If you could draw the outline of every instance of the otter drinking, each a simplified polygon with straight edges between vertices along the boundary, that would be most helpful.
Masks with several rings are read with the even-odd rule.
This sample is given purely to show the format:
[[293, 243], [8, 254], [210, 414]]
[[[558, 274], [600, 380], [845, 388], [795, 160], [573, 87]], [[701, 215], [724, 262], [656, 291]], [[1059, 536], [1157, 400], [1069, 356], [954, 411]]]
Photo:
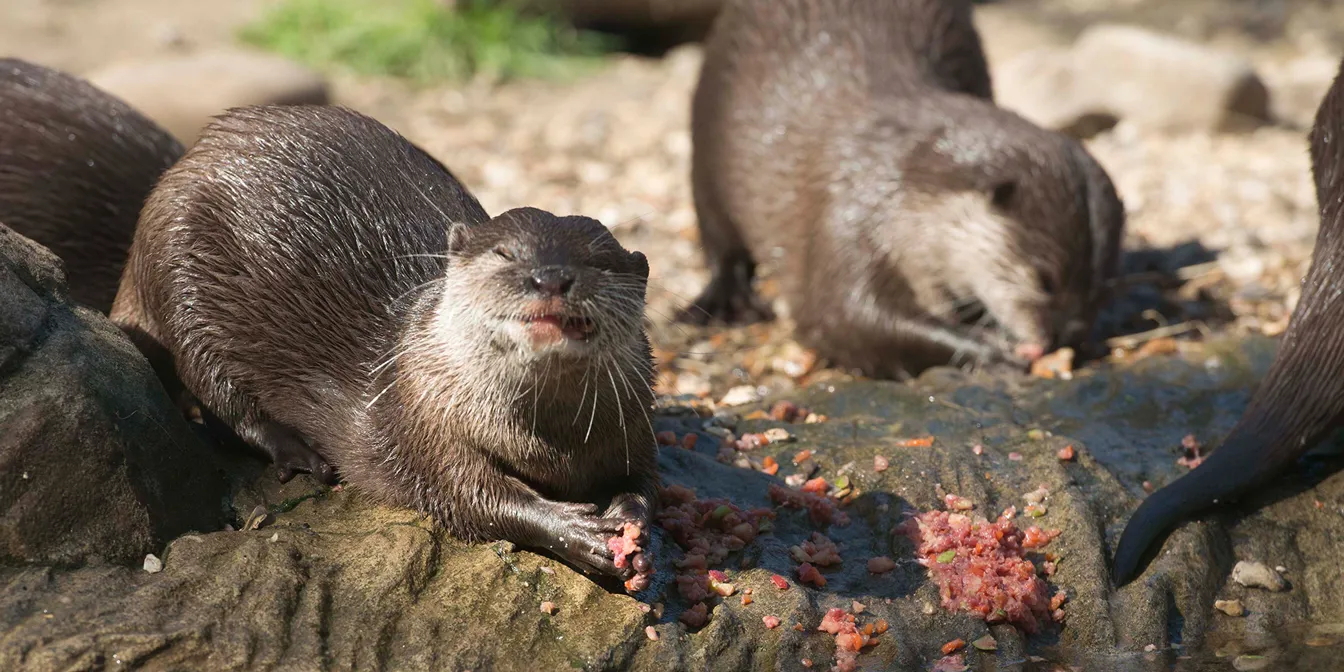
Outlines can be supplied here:
[[351, 484], [383, 502], [424, 511], [465, 540], [504, 539], [550, 550], [582, 568], [628, 577], [635, 568], [616, 569], [605, 540], [631, 521], [647, 526], [657, 481], [650, 408], [652, 356], [642, 323], [648, 268], [644, 255], [626, 251], [599, 221], [521, 208], [491, 218], [446, 168], [384, 125], [341, 107], [236, 108], [216, 118], [179, 163], [165, 174], [144, 209], [112, 318], [139, 336], [149, 355], [170, 355], [174, 371], [211, 419], [271, 456], [287, 478], [300, 471], [331, 481], [333, 469]]
[[880, 377], [905, 376], [934, 364], [1031, 360], [1052, 347], [1077, 343], [1087, 337], [1108, 280], [1117, 273], [1125, 212], [1107, 175], [1079, 143], [1058, 133], [1048, 132], [993, 104], [987, 67], [967, 0], [849, 0], [821, 3], [804, 0], [745, 0], [728, 4], [712, 31], [693, 104], [693, 190], [711, 282], [681, 317], [686, 321], [742, 321], [769, 317], [771, 312], [751, 290], [758, 262], [777, 259], [782, 293], [802, 340], [838, 365]]
[[1257, 490], [1282, 473], [1344, 421], [1344, 306], [1340, 297], [1340, 269], [1344, 264], [1344, 82], [1341, 69], [1320, 105], [1308, 140], [1321, 222], [1310, 268], [1302, 285], [1302, 291], [1272, 365], [1252, 397], [1246, 412], [1221, 445], [1197, 468], [1146, 498], [1129, 520], [1116, 548], [1112, 574], [1118, 586], [1130, 582], [1142, 569], [1148, 557], [1168, 531], [1181, 520]]
[[106, 314], [111, 307], [132, 239], [139, 211], [156, 180], [183, 152], [182, 146], [166, 131], [122, 101], [71, 75], [13, 58], [0, 59], [0, 222], [52, 250], [64, 261], [71, 299]]

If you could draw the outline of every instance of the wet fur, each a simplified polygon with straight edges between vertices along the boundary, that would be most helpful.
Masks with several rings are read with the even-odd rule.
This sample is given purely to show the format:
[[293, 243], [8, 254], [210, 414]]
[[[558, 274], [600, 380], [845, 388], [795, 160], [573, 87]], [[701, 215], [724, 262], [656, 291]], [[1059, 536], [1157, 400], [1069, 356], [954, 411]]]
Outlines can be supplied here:
[[1147, 497], [1130, 518], [1115, 550], [1112, 573], [1117, 585], [1124, 586], [1141, 572], [1172, 528], [1181, 521], [1254, 492], [1285, 472], [1298, 458], [1344, 422], [1344, 306], [1340, 299], [1344, 253], [1344, 82], [1344, 63], [1319, 107], [1308, 139], [1321, 221], [1310, 268], [1303, 283], [1301, 295], [1267, 375], [1258, 386], [1242, 418], [1219, 447], [1199, 467]]
[[[457, 537], [472, 541], [502, 539], [551, 550], [582, 567], [617, 574], [604, 541], [627, 520], [648, 521], [657, 480], [650, 412], [652, 359], [642, 320], [648, 267], [643, 255], [626, 251], [600, 222], [524, 208], [491, 217], [444, 166], [378, 122], [340, 107], [237, 108], [217, 118], [178, 165], [164, 176], [144, 211], [113, 318], [133, 334], [168, 377], [177, 376], [212, 419], [272, 456], [288, 475], [305, 470], [330, 483], [335, 473], [380, 501], [429, 513]], [[568, 305], [599, 324], [582, 357], [537, 356], [506, 331], [532, 298], [525, 290], [526, 273], [538, 267], [568, 267], [578, 273]], [[607, 517], [596, 517], [593, 503], [610, 501]]]
[[64, 262], [71, 299], [103, 313], [109, 312], [116, 293], [141, 206], [159, 176], [183, 153], [183, 146], [166, 131], [119, 99], [74, 76], [17, 59], [0, 58], [0, 222], [52, 250]]
[[[936, 0], [744, 0], [727, 6], [708, 42], [693, 105], [693, 190], [711, 282], [681, 319], [697, 322], [767, 320], [772, 314], [750, 287], [759, 262], [776, 258], [782, 294], [803, 340], [835, 363], [881, 377], [911, 375], [930, 365], [998, 360], [1016, 341], [1034, 341], [1045, 347], [1075, 343], [1087, 336], [1108, 280], [1117, 273], [1125, 214], [1107, 175], [1080, 144], [1058, 133], [1044, 131], [993, 104], [990, 78], [968, 2]], [[964, 323], [980, 303], [1004, 329]]]

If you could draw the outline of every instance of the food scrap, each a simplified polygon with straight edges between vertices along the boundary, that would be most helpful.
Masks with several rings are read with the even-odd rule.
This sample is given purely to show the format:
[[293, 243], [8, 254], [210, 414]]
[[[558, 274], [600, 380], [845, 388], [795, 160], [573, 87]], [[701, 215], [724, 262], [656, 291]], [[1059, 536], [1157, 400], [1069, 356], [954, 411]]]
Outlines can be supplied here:
[[947, 655], [935, 662], [934, 666], [931, 668], [931, 672], [965, 672], [969, 669], [965, 662], [962, 654]]
[[944, 498], [945, 505], [949, 510], [960, 511], [972, 510], [975, 506], [970, 499], [956, 495], [951, 494], [947, 494]]
[[793, 458], [793, 464], [797, 465], [811, 458], [812, 452], [809, 450], [802, 450], [797, 453]]
[[972, 453], [977, 456], [983, 455], [984, 450], [983, 445], [979, 444], [975, 444], [972, 448]]
[[942, 646], [941, 650], [944, 655], [948, 655], [964, 647], [965, 645], [965, 641], [961, 639], [955, 639], [946, 643]]
[[789, 401], [781, 401], [774, 404], [769, 411], [769, 417], [777, 421], [793, 423], [801, 419], [805, 419], [812, 414], [810, 410], [798, 406], [794, 403]]
[[972, 642], [972, 646], [981, 651], [993, 651], [997, 649], [997, 641], [990, 635], [986, 635]]
[[897, 565], [893, 560], [885, 556], [881, 556], [868, 559], [867, 568], [870, 573], [877, 574], [884, 574], [895, 569]]
[[824, 587], [827, 582], [824, 576], [811, 564], [804, 562], [799, 566], [797, 570], [800, 582], [805, 583], [809, 583], [818, 588]]
[[842, 563], [836, 544], [828, 538], [818, 532], [813, 532], [811, 538], [798, 545], [790, 547], [790, 556], [798, 563], [810, 563], [821, 566], [830, 566]]
[[782, 591], [789, 589], [789, 583], [783, 576], [776, 574], [772, 574], [770, 578], [771, 582], [775, 585], [776, 588]]
[[1192, 470], [1200, 466], [1207, 456], [1203, 451], [1203, 446], [1198, 442], [1193, 434], [1185, 436], [1182, 440], [1181, 445], [1184, 451], [1184, 455], [1177, 460], [1177, 464]]
[[1011, 461], [1019, 461], [1023, 460], [1022, 454], [1018, 452], [1010, 452], [1007, 457]]
[[777, 474], [779, 466], [774, 457], [770, 456], [766, 456], [762, 461], [762, 466], [761, 470], [762, 472], [772, 476]]
[[849, 516], [838, 509], [834, 501], [823, 495], [784, 488], [776, 484], [771, 484], [768, 489], [769, 498], [776, 504], [790, 508], [807, 510], [813, 522], [823, 526], [833, 524], [844, 526], [849, 524]]
[[678, 444], [675, 432], [669, 431], [663, 431], [656, 434], [655, 438], [658, 445], [670, 446]]
[[1029, 373], [1034, 376], [1049, 379], [1058, 378], [1064, 380], [1072, 379], [1073, 365], [1075, 351], [1067, 346], [1039, 358], [1032, 362]]
[[864, 647], [877, 644], [873, 638], [876, 629], [873, 624], [866, 625], [863, 629], [858, 628], [855, 615], [838, 608], [831, 608], [827, 612], [817, 630], [834, 635], [836, 644], [836, 665], [832, 668], [833, 672], [851, 672], [857, 669], [857, 655]]
[[689, 450], [693, 450], [698, 441], [698, 434], [690, 433], [682, 437], [680, 444], [683, 449]]
[[889, 468], [889, 462], [888, 458], [879, 455], [874, 457], [874, 471], [879, 473], [884, 471]]
[[690, 628], [697, 628], [705, 625], [708, 621], [708, 608], [704, 602], [700, 602], [685, 611], [679, 616], [678, 620]]
[[1072, 461], [1075, 457], [1075, 448], [1070, 444], [1057, 451], [1057, 458], [1062, 461]]
[[767, 629], [774, 629], [780, 625], [781, 621], [778, 617], [771, 615], [762, 616], [762, 621]]
[[[1042, 622], [1050, 618], [1050, 605], [1045, 582], [1037, 576], [1035, 566], [1023, 556], [1025, 534], [1010, 520], [1002, 517], [991, 523], [980, 517], [973, 519], [965, 514], [934, 510], [920, 514], [904, 522], [897, 530], [915, 540], [920, 564], [928, 568], [929, 575], [940, 588], [943, 607], [950, 611], [967, 611], [991, 623], [1008, 621], [1032, 635]], [[1032, 539], [1037, 542], [1051, 536], [1038, 531]]]
[[715, 595], [729, 597], [737, 590], [722, 571], [708, 569], [722, 563], [730, 552], [741, 550], [762, 532], [769, 530], [775, 512], [762, 508], [744, 510], [725, 499], [698, 499], [694, 491], [679, 485], [673, 485], [660, 489], [661, 510], [658, 515], [658, 522], [685, 553], [683, 558], [674, 562], [679, 571], [675, 579], [680, 595], [692, 605], [691, 614], [697, 605], [702, 608], [688, 617], [684, 613], [682, 619], [690, 618], [694, 621], [708, 618], [707, 607], [702, 603]]
[[934, 440], [934, 436], [925, 436], [916, 438], [908, 439], [898, 442], [897, 445], [901, 447], [931, 447]]
[[645, 633], [647, 638], [652, 641], [658, 641], [660, 637], [657, 631], [654, 626], [650, 625], [645, 627]]
[[554, 615], [557, 611], [557, 607], [553, 602], [549, 601], [545, 601], [540, 604], [540, 611], [545, 614], [550, 615]]
[[644, 563], [647, 571], [639, 571], [624, 583], [626, 590], [633, 593], [648, 587], [651, 577], [655, 570], [651, 561], [638, 543], [643, 531], [642, 524], [628, 522], [623, 525], [622, 534], [611, 537], [607, 540], [608, 549], [612, 551], [614, 558], [614, 565], [618, 568], [624, 568], [632, 562], [634, 557], [643, 556], [650, 562]]

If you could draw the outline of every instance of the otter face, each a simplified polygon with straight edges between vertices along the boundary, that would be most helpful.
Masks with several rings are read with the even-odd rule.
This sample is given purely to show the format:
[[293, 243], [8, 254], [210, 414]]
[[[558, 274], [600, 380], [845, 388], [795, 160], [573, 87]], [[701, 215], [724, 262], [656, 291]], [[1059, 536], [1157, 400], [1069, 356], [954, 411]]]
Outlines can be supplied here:
[[486, 326], [493, 349], [522, 361], [549, 364], [566, 361], [586, 361], [628, 351], [641, 343], [648, 272], [648, 262], [642, 253], [626, 251], [601, 223], [586, 217], [558, 217], [530, 207], [508, 211], [482, 225], [455, 226], [449, 237], [449, 263], [445, 274], [458, 275], [462, 280], [445, 285], [473, 288], [471, 297], [445, 297], [445, 301], [470, 304], [474, 313], [472, 323]]

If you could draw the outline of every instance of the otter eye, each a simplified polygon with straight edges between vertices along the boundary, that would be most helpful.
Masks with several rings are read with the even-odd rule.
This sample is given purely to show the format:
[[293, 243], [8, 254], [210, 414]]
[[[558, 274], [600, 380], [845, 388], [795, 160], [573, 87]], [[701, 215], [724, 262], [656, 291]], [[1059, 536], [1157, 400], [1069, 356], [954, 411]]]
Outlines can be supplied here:
[[511, 262], [515, 260], [514, 255], [505, 247], [501, 245], [494, 248], [493, 253], [503, 259]]

